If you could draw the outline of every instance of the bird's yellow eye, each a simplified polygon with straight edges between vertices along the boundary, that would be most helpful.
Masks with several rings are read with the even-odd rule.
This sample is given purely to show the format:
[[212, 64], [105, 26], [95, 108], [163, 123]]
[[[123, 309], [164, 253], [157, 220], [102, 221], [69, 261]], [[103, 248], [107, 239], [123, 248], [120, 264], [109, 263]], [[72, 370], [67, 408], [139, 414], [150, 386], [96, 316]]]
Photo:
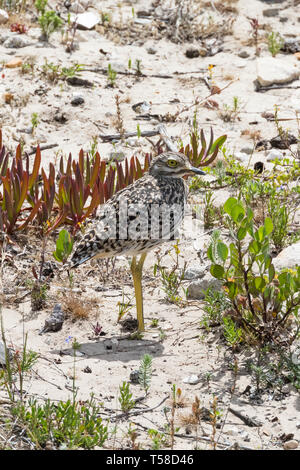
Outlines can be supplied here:
[[168, 162], [168, 166], [172, 168], [176, 167], [178, 164], [177, 160], [171, 159], [169, 159]]

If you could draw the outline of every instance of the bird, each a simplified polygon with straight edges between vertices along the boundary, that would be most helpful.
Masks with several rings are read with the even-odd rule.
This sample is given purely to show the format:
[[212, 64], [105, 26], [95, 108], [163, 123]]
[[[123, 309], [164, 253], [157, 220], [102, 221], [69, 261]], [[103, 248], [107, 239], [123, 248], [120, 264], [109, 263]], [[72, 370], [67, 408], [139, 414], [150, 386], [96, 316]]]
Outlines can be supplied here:
[[183, 153], [175, 152], [164, 152], [153, 158], [147, 172], [140, 178], [130, 185], [120, 190], [104, 204], [99, 207], [90, 227], [76, 246], [68, 264], [65, 268], [72, 269], [92, 259], [106, 258], [120, 255], [133, 256], [130, 264], [135, 294], [138, 328], [139, 332], [145, 331], [143, 310], [142, 271], [146, 256], [148, 251], [164, 242], [177, 239], [176, 235], [183, 219], [188, 193], [188, 186], [183, 176], [195, 174], [204, 175], [204, 171], [192, 166], [189, 160]]

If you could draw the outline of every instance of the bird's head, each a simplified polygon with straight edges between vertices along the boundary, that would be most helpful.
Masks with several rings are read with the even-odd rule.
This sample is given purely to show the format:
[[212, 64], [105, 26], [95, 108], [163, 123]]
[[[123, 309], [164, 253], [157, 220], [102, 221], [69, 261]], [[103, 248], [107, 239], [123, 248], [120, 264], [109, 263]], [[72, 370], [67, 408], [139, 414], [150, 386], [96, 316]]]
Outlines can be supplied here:
[[184, 154], [175, 152], [167, 152], [159, 155], [152, 161], [149, 169], [149, 173], [154, 176], [181, 177], [188, 175], [195, 174], [199, 174], [203, 175], [205, 172], [197, 168], [193, 167], [188, 159]]

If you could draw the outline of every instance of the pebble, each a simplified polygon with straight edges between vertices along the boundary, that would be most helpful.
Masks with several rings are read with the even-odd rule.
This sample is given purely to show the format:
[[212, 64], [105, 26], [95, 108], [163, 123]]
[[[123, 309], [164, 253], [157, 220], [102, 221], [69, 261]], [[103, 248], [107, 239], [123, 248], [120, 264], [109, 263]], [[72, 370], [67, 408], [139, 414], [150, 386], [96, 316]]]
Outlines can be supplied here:
[[80, 77], [74, 76], [67, 78], [67, 83], [72, 86], [80, 86], [89, 88], [93, 87], [93, 83], [90, 81], [86, 79]]
[[144, 18], [135, 18], [134, 21], [135, 24], [145, 25], [149, 25], [152, 21], [152, 19]]
[[135, 370], [130, 373], [130, 382], [135, 384], [139, 384], [139, 370]]
[[71, 101], [71, 105], [74, 106], [78, 106], [84, 103], [85, 101], [83, 97], [81, 96], [75, 96], [77, 97], [73, 97]]
[[215, 278], [209, 273], [207, 273], [204, 277], [203, 279], [199, 279], [191, 282], [188, 288], [188, 298], [192, 299], [196, 299], [200, 300], [205, 298], [205, 295], [203, 291], [205, 291], [209, 288], [220, 289], [222, 285], [221, 281]]
[[272, 8], [264, 10], [263, 11], [263, 16], [268, 17], [273, 17], [278, 15], [280, 10], [276, 8]]
[[20, 67], [22, 64], [22, 59], [20, 58], [15, 58], [11, 59], [8, 63], [6, 63], [5, 67], [8, 68], [13, 68]]
[[284, 156], [282, 152], [279, 150], [273, 149], [269, 151], [267, 155], [267, 161], [272, 161], [278, 159], [280, 160], [284, 158]]
[[188, 49], [187, 49], [185, 54], [187, 58], [196, 58], [200, 56], [200, 53], [198, 48], [192, 47]]
[[193, 267], [187, 268], [184, 274], [184, 279], [187, 280], [192, 280], [196, 279], [203, 278], [205, 274], [208, 270], [208, 266], [203, 266], [199, 267]]
[[283, 446], [285, 450], [290, 450], [297, 449], [298, 447], [298, 443], [299, 445], [298, 441], [294, 440], [290, 440], [286, 442], [285, 442]]
[[238, 53], [238, 57], [243, 58], [247, 58], [251, 55], [246, 51], [242, 51]]
[[194, 385], [199, 383], [200, 381], [200, 379], [198, 375], [193, 375], [189, 376], [183, 379], [183, 383], [191, 384]]
[[151, 47], [150, 46], [147, 50], [147, 53], [151, 55], [155, 55], [157, 52], [157, 50]]
[[266, 57], [262, 58], [257, 58], [257, 80], [260, 86], [269, 86], [273, 84], [285, 84], [297, 79], [299, 77], [300, 71], [298, 68], [293, 65], [289, 64], [283, 60], [271, 57]]
[[253, 147], [243, 147], [241, 150], [241, 152], [246, 154], [248, 155], [252, 155], [253, 151]]
[[93, 12], [86, 12], [76, 15], [71, 15], [71, 20], [73, 23], [76, 19], [77, 29], [89, 30], [93, 29], [100, 21], [100, 16], [97, 14]]
[[300, 241], [297, 242], [285, 248], [281, 251], [277, 257], [273, 258], [272, 262], [273, 262], [275, 269], [278, 270], [285, 268], [293, 268], [296, 266], [300, 266]]
[[14, 34], [13, 36], [9, 36], [3, 43], [4, 47], [9, 48], [21, 48], [26, 47], [32, 44], [26, 37], [24, 37], [21, 35], [13, 33]]
[[77, 1], [76, 1], [72, 3], [69, 9], [69, 11], [74, 13], [77, 14], [84, 13], [85, 11], [85, 9], [83, 5]]
[[281, 149], [285, 149], [289, 148], [290, 145], [295, 144], [298, 142], [298, 139], [293, 135], [289, 133], [285, 133], [284, 138], [281, 137], [281, 135], [279, 135], [269, 140], [272, 147], [273, 148]]

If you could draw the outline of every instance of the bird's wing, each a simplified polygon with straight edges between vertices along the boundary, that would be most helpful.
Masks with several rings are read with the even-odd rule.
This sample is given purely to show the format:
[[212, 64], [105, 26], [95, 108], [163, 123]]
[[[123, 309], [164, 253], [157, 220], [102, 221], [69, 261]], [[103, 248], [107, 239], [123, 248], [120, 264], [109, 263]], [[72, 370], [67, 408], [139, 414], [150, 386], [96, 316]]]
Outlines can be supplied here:
[[113, 256], [118, 253], [127, 252], [129, 248], [135, 249], [136, 245], [136, 239], [132, 236], [140, 231], [138, 225], [143, 226], [146, 232], [144, 238], [139, 232], [139, 237], [147, 239], [149, 235], [148, 231], [149, 213], [151, 205], [160, 205], [163, 200], [163, 196], [155, 178], [146, 175], [131, 185], [121, 190], [115, 195], [105, 204], [100, 206], [91, 227], [78, 244], [70, 260], [69, 267], [76, 267], [88, 260], [94, 257], [106, 257]]

